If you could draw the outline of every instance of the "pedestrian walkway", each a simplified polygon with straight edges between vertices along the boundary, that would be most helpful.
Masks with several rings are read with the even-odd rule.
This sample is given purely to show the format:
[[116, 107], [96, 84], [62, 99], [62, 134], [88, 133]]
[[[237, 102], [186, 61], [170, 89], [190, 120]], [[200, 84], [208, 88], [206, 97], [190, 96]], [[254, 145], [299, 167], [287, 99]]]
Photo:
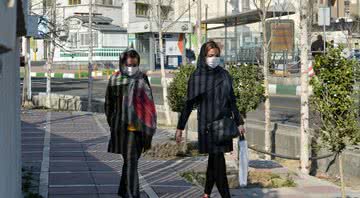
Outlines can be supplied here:
[[[109, 130], [105, 118], [102, 114], [93, 114], [81, 112], [56, 112], [36, 110], [22, 112], [22, 157], [24, 170], [32, 170], [34, 181], [31, 188], [45, 198], [115, 198], [121, 174], [122, 160], [120, 155], [106, 153]], [[196, 198], [202, 195], [203, 190], [201, 186], [194, 185], [179, 176], [180, 172], [197, 168], [202, 169], [206, 168], [206, 156], [197, 158], [185, 158], [177, 160], [152, 160], [140, 158], [139, 166], [141, 189], [141, 197], [148, 197], [152, 198], [163, 197], [173, 198], [177, 197]], [[288, 197], [295, 198], [316, 197], [327, 198], [340, 196], [339, 187], [312, 177], [299, 177], [297, 182], [300, 184], [295, 188], [265, 189], [257, 188], [232, 189], [231, 194], [235, 197], [274, 197], [283, 198]], [[159, 129], [154, 139], [154, 143], [161, 142], [172, 137], [174, 133]], [[255, 168], [262, 168], [263, 161], [251, 161], [249, 165]], [[347, 195], [353, 198], [360, 197], [359, 193], [352, 192]], [[212, 197], [220, 197], [216, 191]]]

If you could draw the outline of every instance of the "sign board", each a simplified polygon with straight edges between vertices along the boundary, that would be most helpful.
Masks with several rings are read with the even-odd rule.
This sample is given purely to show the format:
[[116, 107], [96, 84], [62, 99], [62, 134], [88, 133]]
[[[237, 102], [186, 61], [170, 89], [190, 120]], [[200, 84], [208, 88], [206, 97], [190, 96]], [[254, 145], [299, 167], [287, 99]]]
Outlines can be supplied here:
[[330, 8], [328, 7], [321, 7], [320, 9], [319, 7], [318, 14], [318, 25], [321, 26], [329, 26], [330, 24]]
[[181, 34], [177, 34], [177, 35], [170, 38], [166, 38], [165, 48], [166, 54], [167, 55], [173, 55], [178, 56], [182, 55], [182, 51], [180, 50], [184, 49], [182, 47], [182, 36], [179, 35]]
[[35, 15], [28, 15], [27, 19], [27, 23], [26, 26], [27, 32], [26, 36], [31, 37], [35, 37], [35, 38], [39, 36], [39, 32], [38, 27], [39, 16]]
[[271, 52], [284, 52], [282, 51], [292, 52], [294, 49], [294, 24], [293, 20], [271, 20], [267, 22], [267, 40], [271, 39], [270, 48]]

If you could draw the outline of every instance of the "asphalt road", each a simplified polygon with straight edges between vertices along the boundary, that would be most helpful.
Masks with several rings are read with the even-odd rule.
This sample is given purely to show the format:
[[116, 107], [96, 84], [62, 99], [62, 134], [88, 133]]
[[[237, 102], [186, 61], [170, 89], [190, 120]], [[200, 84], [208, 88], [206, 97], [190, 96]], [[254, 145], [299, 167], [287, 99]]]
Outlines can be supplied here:
[[[271, 110], [271, 117], [272, 121], [279, 123], [294, 125], [299, 125], [300, 117], [300, 98], [293, 96], [270, 96]], [[51, 88], [53, 93], [59, 93], [69, 95], [75, 95], [83, 97], [87, 97], [87, 87], [88, 89], [87, 79], [80, 80], [76, 79], [52, 79]], [[107, 80], [94, 80], [93, 93], [93, 97], [99, 99], [103, 99], [105, 94], [107, 84]], [[32, 87], [33, 94], [46, 91], [46, 78], [33, 78]], [[264, 106], [265, 105], [261, 104], [258, 109], [248, 114], [248, 119], [264, 120]], [[154, 99], [156, 104], [163, 104], [162, 95], [162, 87], [158, 86], [152, 86]]]

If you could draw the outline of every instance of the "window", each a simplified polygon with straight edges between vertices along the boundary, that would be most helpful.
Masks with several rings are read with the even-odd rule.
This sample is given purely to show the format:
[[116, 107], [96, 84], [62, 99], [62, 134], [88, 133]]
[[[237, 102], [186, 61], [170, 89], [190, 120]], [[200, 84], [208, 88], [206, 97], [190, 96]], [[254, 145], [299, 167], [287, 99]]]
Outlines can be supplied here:
[[144, 17], [148, 16], [148, 13], [149, 5], [141, 3], [136, 3], [136, 16]]
[[171, 11], [173, 11], [172, 7], [170, 6], [161, 6], [161, 15], [163, 19], [169, 19], [169, 14], [170, 16]]
[[95, 2], [96, 4], [107, 5], [113, 5], [113, 0], [96, 0]]
[[68, 0], [68, 4], [71, 5], [76, 5], [81, 4], [81, 0]]
[[105, 47], [127, 47], [128, 43], [128, 38], [126, 33], [103, 33], [102, 36], [103, 37], [102, 42], [102, 46]]
[[[87, 33], [81, 33], [79, 34], [80, 38], [80, 47], [88, 47], [90, 42], [89, 38], [89, 34]], [[93, 32], [92, 37], [93, 35], [93, 47], [97, 47], [98, 43], [98, 36], [96, 32]]]
[[69, 36], [69, 41], [68, 39], [69, 45], [69, 47], [72, 48], [77, 48], [77, 34], [75, 33], [71, 33]]
[[48, 7], [46, 8], [52, 7], [54, 0], [43, 0], [43, 2], [42, 2], [44, 7]]

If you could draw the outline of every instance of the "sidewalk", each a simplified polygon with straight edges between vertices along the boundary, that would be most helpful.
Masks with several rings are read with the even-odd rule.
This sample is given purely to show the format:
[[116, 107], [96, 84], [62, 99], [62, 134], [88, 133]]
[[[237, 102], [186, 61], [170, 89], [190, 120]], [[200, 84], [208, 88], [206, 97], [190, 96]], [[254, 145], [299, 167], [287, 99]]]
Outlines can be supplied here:
[[[22, 157], [24, 170], [32, 170], [34, 181], [31, 188], [46, 198], [115, 198], [121, 174], [122, 160], [120, 156], [106, 152], [109, 131], [103, 114], [92, 114], [81, 112], [55, 112], [35, 110], [22, 112]], [[181, 177], [178, 173], [197, 168], [205, 169], [206, 165], [206, 156], [197, 158], [185, 158], [178, 160], [150, 160], [140, 159], [139, 166], [141, 185], [141, 196], [154, 198], [161, 197], [176, 198], [174, 197], [195, 198], [200, 197], [203, 191], [202, 187], [191, 184]], [[232, 197], [272, 197], [283, 198], [288, 197], [295, 198], [336, 197], [340, 196], [339, 188], [332, 184], [309, 176], [305, 177], [300, 176], [296, 181], [299, 185], [294, 188], [265, 189], [257, 188], [231, 189]], [[154, 144], [173, 137], [173, 132], [160, 128], [154, 138]], [[250, 162], [250, 166], [259, 169], [263, 168], [264, 161], [255, 160]], [[360, 193], [349, 191], [348, 197], [360, 197]], [[273, 171], [287, 171], [282, 166]], [[220, 197], [216, 191], [212, 197]]]

